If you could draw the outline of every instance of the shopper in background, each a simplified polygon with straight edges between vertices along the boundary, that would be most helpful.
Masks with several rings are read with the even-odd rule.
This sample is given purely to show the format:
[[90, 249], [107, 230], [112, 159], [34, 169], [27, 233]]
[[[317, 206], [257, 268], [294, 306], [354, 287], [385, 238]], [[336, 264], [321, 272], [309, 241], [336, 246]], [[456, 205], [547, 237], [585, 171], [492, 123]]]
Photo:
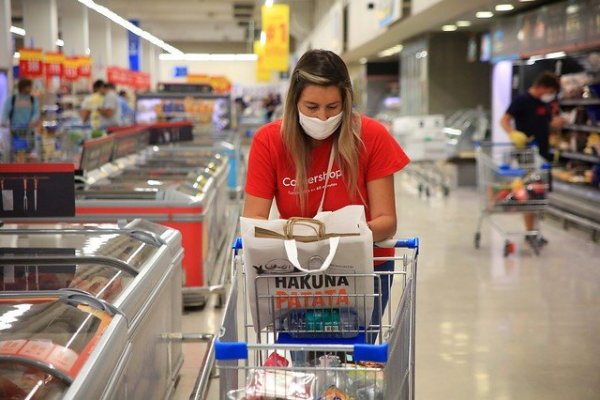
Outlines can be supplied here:
[[108, 128], [109, 127], [118, 126], [122, 125], [121, 116], [121, 110], [120, 99], [116, 92], [116, 88], [114, 84], [110, 83], [106, 83], [104, 89], [104, 99], [102, 107], [100, 110], [100, 113], [103, 118], [103, 126]]
[[35, 128], [39, 121], [40, 115], [39, 101], [31, 94], [33, 85], [32, 81], [28, 79], [21, 79], [17, 86], [18, 92], [7, 99], [4, 105], [2, 114], [1, 125], [9, 128], [11, 139], [11, 153], [15, 162], [22, 162], [26, 161], [27, 154], [31, 153], [34, 149], [35, 143]]
[[[258, 130], [253, 140], [249, 158], [246, 192], [243, 217], [267, 219], [274, 199], [282, 219], [315, 216], [323, 199], [323, 210], [334, 211], [352, 204], [365, 206], [368, 223], [375, 241], [391, 238], [396, 232], [396, 217], [394, 179], [393, 174], [408, 164], [409, 159], [388, 131], [378, 122], [353, 111], [353, 92], [347, 68], [341, 58], [331, 51], [311, 50], [302, 56], [292, 74], [282, 119], [269, 123]], [[334, 158], [332, 170], [341, 174], [331, 174], [326, 188], [320, 188], [321, 182], [310, 177], [322, 176], [327, 173], [331, 154]], [[381, 277], [381, 291], [383, 307], [387, 304], [389, 283], [386, 276]], [[389, 271], [395, 267], [392, 261], [375, 265], [376, 270]], [[375, 249], [375, 256], [393, 256], [393, 249]], [[379, 321], [381, 313], [377, 305], [373, 313], [372, 321]]]
[[93, 85], [93, 93], [89, 95], [83, 100], [80, 113], [81, 119], [84, 124], [89, 121], [93, 131], [96, 131], [100, 129], [102, 124], [102, 120], [100, 112], [104, 101], [105, 83], [103, 80], [96, 80]]
[[[550, 104], [555, 100], [560, 88], [559, 78], [551, 72], [543, 72], [534, 82], [527, 92], [516, 97], [512, 102], [501, 120], [501, 125], [517, 149], [525, 148], [529, 142], [536, 144], [542, 157], [549, 161], [551, 159], [549, 151], [549, 137], [551, 128], [558, 129], [564, 124], [564, 120], [553, 113]], [[525, 227], [527, 231], [535, 231], [537, 222], [535, 214], [524, 213]], [[542, 245], [547, 244], [547, 239], [534, 234], [528, 234], [525, 239], [533, 245], [536, 240]]]
[[120, 107], [121, 119], [121, 125], [130, 125], [134, 124], [135, 119], [135, 115], [134, 111], [130, 105], [129, 105], [127, 92], [125, 90], [121, 90], [118, 94], [119, 103]]

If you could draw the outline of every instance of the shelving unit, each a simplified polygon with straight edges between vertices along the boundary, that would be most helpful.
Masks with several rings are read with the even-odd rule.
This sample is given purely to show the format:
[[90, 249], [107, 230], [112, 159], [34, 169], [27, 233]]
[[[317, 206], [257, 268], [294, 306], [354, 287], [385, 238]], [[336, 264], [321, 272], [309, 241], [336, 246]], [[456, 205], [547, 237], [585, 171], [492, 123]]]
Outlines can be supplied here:
[[584, 132], [600, 132], [600, 126], [586, 125], [566, 124], [563, 128], [563, 130], [579, 131]]
[[585, 99], [568, 99], [560, 101], [560, 105], [563, 106], [577, 106], [596, 105], [600, 105], [600, 99], [598, 98], [589, 98]]
[[600, 157], [592, 155], [581, 153], [566, 152], [562, 151], [551, 150], [550, 153], [553, 155], [557, 153], [559, 154], [559, 157], [567, 159], [575, 160], [593, 163], [600, 163]]

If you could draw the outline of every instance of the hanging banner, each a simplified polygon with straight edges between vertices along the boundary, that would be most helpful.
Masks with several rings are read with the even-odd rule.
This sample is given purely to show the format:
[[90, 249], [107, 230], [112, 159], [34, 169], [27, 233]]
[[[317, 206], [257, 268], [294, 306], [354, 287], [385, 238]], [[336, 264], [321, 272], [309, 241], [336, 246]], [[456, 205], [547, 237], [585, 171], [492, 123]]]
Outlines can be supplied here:
[[[132, 71], [140, 71], [140, 61], [141, 49], [140, 36], [129, 31], [127, 31], [128, 35], [128, 46], [129, 68]], [[139, 19], [133, 19], [128, 21], [137, 27], [139, 27], [140, 23]]]
[[61, 53], [53, 52], [49, 52], [44, 54], [44, 66], [45, 74], [46, 78], [58, 76], [62, 76], [63, 63], [65, 56]]
[[265, 52], [268, 56], [266, 59], [266, 65], [270, 70], [287, 72], [289, 67], [289, 6], [284, 4], [275, 4], [269, 7], [263, 5], [261, 9], [262, 21], [262, 28], [266, 35]]
[[63, 60], [62, 76], [63, 80], [72, 82], [77, 81], [79, 77], [78, 72], [79, 59], [76, 57], [68, 57]]
[[78, 59], [78, 77], [83, 78], [91, 78], [92, 70], [92, 61], [90, 57], [86, 56], [79, 56]]
[[265, 46], [262, 45], [260, 41], [255, 41], [253, 46], [254, 48], [254, 52], [257, 56], [256, 67], [256, 82], [266, 82], [270, 81], [271, 75], [271, 70], [267, 66], [265, 54]]
[[150, 89], [151, 80], [150, 78], [150, 74], [143, 72], [133, 72], [132, 76], [133, 78], [132, 86], [137, 90], [146, 91]]
[[126, 69], [120, 67], [114, 66], [110, 66], [106, 68], [107, 77], [107, 81], [116, 85], [130, 85], [132, 81], [130, 71]]
[[43, 76], [43, 67], [44, 57], [43, 53], [41, 49], [24, 48], [19, 50], [20, 57], [19, 62], [19, 76], [22, 78], [39, 78]]

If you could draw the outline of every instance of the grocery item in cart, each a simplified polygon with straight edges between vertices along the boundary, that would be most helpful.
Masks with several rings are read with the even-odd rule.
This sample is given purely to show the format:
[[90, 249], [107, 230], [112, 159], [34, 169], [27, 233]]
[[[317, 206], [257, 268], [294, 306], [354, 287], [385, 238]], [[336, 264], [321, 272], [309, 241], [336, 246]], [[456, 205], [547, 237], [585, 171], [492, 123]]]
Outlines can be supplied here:
[[[241, 229], [244, 246], [244, 260], [249, 304], [254, 305], [251, 309], [254, 327], [257, 332], [283, 318], [293, 309], [358, 308], [366, 311], [358, 316], [360, 325], [365, 327], [372, 313], [373, 305], [373, 288], [372, 234], [367, 225], [363, 206], [348, 206], [334, 212], [319, 213], [314, 219], [296, 218], [288, 220], [262, 220], [241, 217]], [[360, 275], [348, 278], [351, 274]]]
[[331, 386], [325, 390], [319, 397], [318, 400], [353, 400], [353, 397], [350, 396], [346, 393], [339, 389], [335, 386]]
[[290, 400], [313, 400], [316, 394], [315, 392], [316, 378], [314, 374], [281, 370], [250, 370], [248, 377], [248, 381], [245, 389], [231, 391], [227, 394], [229, 399], [246, 400], [277, 400], [281, 399]]
[[359, 326], [357, 313], [355, 309], [345, 309], [332, 308], [328, 309], [302, 309], [290, 311], [283, 320], [282, 327], [286, 331], [293, 337], [300, 338], [325, 338], [329, 337], [346, 338], [356, 337], [359, 333]]
[[284, 357], [280, 355], [276, 352], [272, 352], [269, 356], [263, 365], [263, 366], [268, 367], [286, 367], [289, 365], [289, 361]]

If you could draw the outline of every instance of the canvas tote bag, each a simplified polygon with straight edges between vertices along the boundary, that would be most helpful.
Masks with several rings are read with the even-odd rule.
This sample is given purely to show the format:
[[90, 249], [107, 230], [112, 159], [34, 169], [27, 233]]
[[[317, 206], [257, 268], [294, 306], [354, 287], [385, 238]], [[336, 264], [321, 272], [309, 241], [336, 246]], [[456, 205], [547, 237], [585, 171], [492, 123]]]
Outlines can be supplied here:
[[367, 224], [363, 206], [352, 205], [333, 212], [321, 212], [333, 159], [333, 149], [318, 214], [313, 219], [301, 218], [262, 220], [240, 217], [246, 285], [254, 327], [257, 332], [285, 317], [289, 311], [296, 309], [351, 309], [356, 311], [360, 326], [364, 327], [370, 322], [373, 306], [373, 246], [372, 233]]

